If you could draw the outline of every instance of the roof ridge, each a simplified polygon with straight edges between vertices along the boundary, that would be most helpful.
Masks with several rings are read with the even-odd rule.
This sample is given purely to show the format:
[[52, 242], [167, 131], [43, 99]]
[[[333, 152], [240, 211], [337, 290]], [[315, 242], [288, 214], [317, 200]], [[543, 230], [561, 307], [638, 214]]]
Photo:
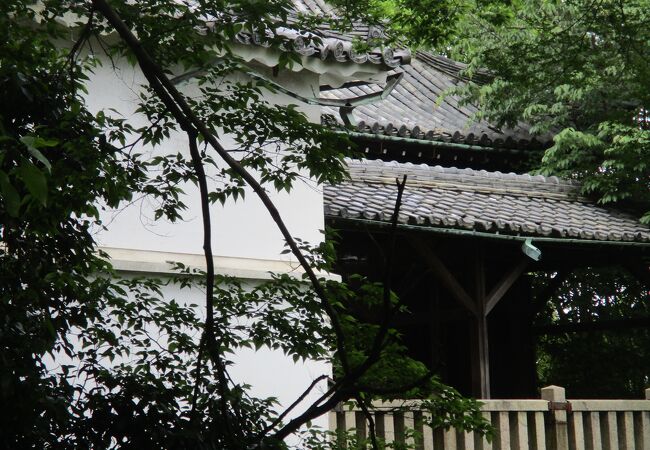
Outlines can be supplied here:
[[489, 178], [495, 178], [510, 182], [526, 183], [533, 184], [549, 184], [555, 186], [563, 186], [574, 190], [580, 188], [580, 183], [555, 176], [551, 176], [524, 174], [517, 174], [513, 172], [504, 173], [499, 171], [478, 170], [469, 168], [443, 167], [438, 165], [432, 166], [425, 164], [403, 163], [396, 161], [386, 161], [375, 159], [356, 159], [346, 158], [346, 163], [350, 169], [356, 173], [362, 173], [361, 167], [370, 168], [388, 168], [394, 171], [420, 175], [427, 175], [431, 177], [449, 175], [459, 175]]
[[345, 159], [352, 179], [374, 183], [390, 184], [394, 178], [404, 175], [408, 176], [407, 184], [458, 190], [467, 190], [471, 187], [475, 192], [494, 193], [507, 193], [511, 195], [540, 196], [551, 196], [560, 199], [582, 200], [579, 195], [580, 185], [576, 182], [559, 178], [555, 176], [546, 177], [542, 175], [519, 174], [496, 171], [492, 172], [467, 168], [432, 166], [424, 164], [402, 163], [395, 161], [387, 162], [380, 160], [359, 160]]
[[[475, 115], [478, 111], [476, 105], [465, 103], [454, 95], [443, 95], [456, 84], [466, 82], [457, 76], [462, 65], [444, 57], [418, 51], [408, 64], [400, 67], [403, 77], [386, 98], [372, 103], [355, 107], [352, 114], [355, 120], [354, 131], [369, 136], [380, 135], [392, 138], [419, 140], [418, 144], [427, 145], [427, 142], [461, 144], [506, 151], [535, 152], [550, 147], [552, 142], [550, 133], [539, 135], [533, 134], [527, 124], [519, 123], [511, 128], [499, 128], [485, 118], [480, 119]], [[345, 99], [350, 96], [350, 88], [327, 91], [325, 98]], [[323, 112], [339, 117], [335, 108], [326, 107]], [[345, 122], [337, 118], [337, 124], [341, 125]]]
[[[453, 77], [463, 81], [469, 80], [468, 76], [462, 74], [461, 72], [469, 67], [468, 64], [452, 59], [442, 55], [420, 50], [417, 50], [414, 58], [423, 62], [430, 66], [442, 71]], [[489, 72], [479, 69], [474, 74], [473, 81], [482, 84], [490, 80], [491, 76]]]

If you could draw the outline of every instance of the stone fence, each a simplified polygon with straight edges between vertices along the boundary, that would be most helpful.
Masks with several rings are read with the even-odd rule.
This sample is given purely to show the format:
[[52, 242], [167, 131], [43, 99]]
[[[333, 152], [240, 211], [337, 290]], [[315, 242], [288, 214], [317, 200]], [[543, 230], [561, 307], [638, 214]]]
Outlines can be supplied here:
[[[491, 441], [473, 432], [465, 433], [454, 429], [434, 430], [425, 425], [428, 413], [419, 410], [417, 401], [378, 403], [372, 409], [377, 435], [384, 442], [398, 448], [404, 445], [421, 450], [650, 450], [650, 388], [645, 391], [645, 400], [566, 400], [564, 387], [550, 386], [541, 390], [541, 399], [521, 400], [481, 400], [483, 415], [494, 427], [494, 435]], [[330, 429], [339, 433], [352, 432], [361, 442], [368, 436], [368, 425], [364, 414], [358, 409], [342, 406], [329, 414]]]

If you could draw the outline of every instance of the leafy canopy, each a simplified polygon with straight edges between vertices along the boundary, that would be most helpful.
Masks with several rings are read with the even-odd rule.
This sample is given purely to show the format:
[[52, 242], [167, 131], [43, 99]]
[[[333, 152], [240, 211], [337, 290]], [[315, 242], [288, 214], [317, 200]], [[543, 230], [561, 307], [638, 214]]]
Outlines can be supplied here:
[[459, 90], [467, 99], [480, 105], [482, 115], [501, 126], [513, 125], [522, 120], [533, 125], [533, 131], [547, 136], [553, 135], [553, 145], [546, 153], [541, 163], [541, 172], [582, 180], [584, 193], [595, 196], [603, 203], [617, 202], [644, 215], [643, 221], [650, 222], [650, 149], [648, 145], [650, 134], [646, 119], [646, 109], [650, 103], [650, 66], [647, 59], [650, 54], [650, 32], [647, 25], [650, 18], [650, 5], [646, 0], [607, 1], [573, 0], [569, 1], [525, 0], [512, 3], [498, 22], [482, 15], [480, 11], [467, 13], [458, 23], [454, 39], [449, 41], [447, 50], [452, 56], [469, 63], [468, 74], [487, 69], [493, 79], [485, 84], [471, 83]]
[[513, 126], [522, 121], [532, 125], [532, 131], [553, 144], [538, 164], [540, 172], [581, 180], [584, 194], [594, 197], [602, 203], [616, 203], [639, 214], [644, 222], [650, 222], [650, 158], [647, 113], [650, 91], [650, 32], [648, 28], [650, 5], [647, 0], [568, 0], [448, 0], [444, 1], [364, 0], [355, 11], [370, 21], [387, 26], [397, 41], [445, 55], [468, 65], [463, 74], [473, 80], [446, 94], [456, 94], [480, 108], [475, 119], [485, 118], [500, 127]]
[[[273, 87], [241, 75], [250, 69], [232, 50], [233, 37], [241, 30], [254, 30], [268, 46], [282, 50], [276, 71], [301, 61], [279, 29], [314, 26], [314, 19], [291, 16], [288, 1], [149, 0], [145, 2], [91, 0], [4, 0], [0, 6], [0, 404], [5, 405], [0, 444], [12, 448], [283, 448], [283, 439], [309, 425], [309, 420], [343, 401], [354, 400], [371, 406], [372, 399], [415, 395], [426, 397], [434, 416], [432, 425], [487, 430], [475, 402], [466, 400], [432, 376], [422, 364], [405, 356], [399, 335], [388, 327], [390, 315], [403, 308], [387, 286], [361, 282], [353, 287], [321, 278], [275, 276], [267, 283], [251, 287], [212, 273], [210, 239], [205, 240], [207, 272], [176, 265], [176, 274], [161, 280], [117, 275], [94, 242], [94, 231], [103, 227], [101, 209], [118, 207], [141, 195], [156, 203], [156, 218], [179, 221], [186, 212], [185, 195], [200, 187], [205, 236], [211, 236], [209, 205], [243, 196], [247, 182], [263, 198], [265, 190], [288, 190], [305, 172], [320, 182], [337, 182], [343, 178], [343, 158], [349, 143], [308, 120], [296, 107], [268, 104], [263, 93]], [[290, 421], [272, 398], [252, 398], [247, 385], [233, 382], [228, 375], [233, 353], [245, 347], [279, 349], [295, 360], [307, 358], [331, 362], [337, 372], [330, 389], [317, 404], [303, 405], [307, 412]], [[109, 71], [126, 60], [138, 67], [149, 81], [139, 94], [138, 115], [146, 119], [144, 125], [121, 116], [118, 111], [90, 111], [86, 105], [86, 86], [95, 71]], [[307, 275], [332, 268], [333, 250], [330, 241], [315, 248], [288, 236], [290, 250], [304, 261]], [[363, 323], [347, 312], [349, 303], [365, 302], [384, 312], [384, 323]], [[192, 71], [196, 95], [183, 96], [168, 79]], [[337, 445], [313, 428], [305, 438], [311, 449]], [[230, 164], [218, 138], [227, 133], [239, 146]], [[187, 135], [187, 148], [170, 148], [168, 138], [181, 128]], [[187, 291], [205, 292], [205, 305], [189, 305]]]

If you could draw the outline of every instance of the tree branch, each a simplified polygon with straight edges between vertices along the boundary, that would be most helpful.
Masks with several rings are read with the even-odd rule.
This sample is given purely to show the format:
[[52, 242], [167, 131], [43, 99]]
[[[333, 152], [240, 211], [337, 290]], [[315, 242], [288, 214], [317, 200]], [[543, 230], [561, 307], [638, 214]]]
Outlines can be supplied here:
[[364, 402], [360, 395], [356, 395], [355, 397], [368, 423], [369, 429], [369, 433], [372, 446], [373, 450], [379, 450], [379, 446], [377, 441], [376, 432], [375, 422], [373, 417], [367, 406]]
[[317, 384], [321, 381], [329, 377], [326, 375], [322, 375], [313, 380], [312, 382], [306, 390], [282, 413], [268, 426], [266, 428], [261, 434], [263, 436], [265, 435], [276, 426], [300, 403], [301, 403]]
[[[183, 96], [170, 81], [163, 71], [149, 55], [140, 42], [112, 8], [105, 0], [92, 0], [94, 6], [115, 29], [136, 57], [143, 73], [152, 89], [174, 117], [181, 128], [194, 138], [199, 134], [208, 142], [229, 167], [249, 185], [260, 199], [278, 227], [293, 254], [298, 260], [320, 301], [324, 311], [330, 319], [337, 343], [337, 354], [345, 374], [337, 392], [333, 392], [330, 398], [322, 404], [316, 403], [299, 417], [292, 420], [274, 435], [274, 439], [281, 440], [295, 431], [306, 422], [330, 410], [341, 400], [351, 398], [354, 393], [349, 388], [379, 359], [388, 331], [388, 327], [393, 310], [390, 306], [390, 271], [392, 267], [392, 254], [386, 266], [387, 285], [384, 289], [383, 301], [386, 315], [376, 336], [371, 350], [365, 361], [353, 370], [349, 366], [344, 336], [337, 312], [330, 303], [326, 291], [290, 233], [287, 227], [263, 186], [236, 160], [223, 147], [210, 130], [193, 111]], [[393, 253], [395, 242], [395, 234], [402, 196], [406, 180], [404, 176], [403, 183], [398, 183], [398, 194], [393, 216], [391, 251]], [[210, 343], [210, 334], [206, 335], [208, 351], [221, 371], [219, 353], [216, 346]], [[211, 251], [205, 251], [206, 261], [208, 265], [208, 282], [210, 287], [214, 281]], [[204, 178], [201, 160], [192, 157], [199, 179]], [[202, 208], [204, 212], [208, 193], [201, 188]], [[212, 314], [212, 306], [206, 295], [206, 307]], [[206, 322], [206, 332], [213, 324]], [[224, 419], [229, 418], [226, 410]], [[204, 239], [207, 232], [204, 225]]]
[[[219, 344], [215, 334], [213, 301], [214, 297], [214, 288], [215, 274], [211, 240], [212, 236], [212, 231], [209, 200], [206, 174], [203, 166], [202, 159], [197, 147], [197, 132], [189, 127], [186, 131], [188, 135], [190, 153], [194, 169], [196, 173], [200, 192], [203, 228], [203, 247], [206, 265], [206, 290], [205, 301], [206, 315], [204, 335], [205, 345], [213, 362], [216, 365], [220, 399], [220, 406], [229, 440], [237, 430], [230, 422], [230, 414], [228, 413], [229, 393], [225, 364], [219, 350]], [[200, 382], [200, 368], [197, 363], [197, 387]], [[199, 350], [199, 365], [202, 356], [201, 351], [202, 345]]]
[[68, 59], [70, 66], [70, 78], [73, 79], [74, 77], [74, 62], [76, 58], [77, 54], [91, 35], [93, 27], [95, 14], [95, 7], [91, 5], [88, 16], [88, 20], [80, 34], [78, 38], [75, 42], [68, 54]]
[[299, 248], [275, 206], [264, 188], [218, 141], [214, 135], [192, 110], [183, 96], [170, 81], [164, 72], [149, 55], [140, 42], [108, 3], [104, 0], [92, 0], [95, 7], [113, 27], [135, 55], [142, 71], [154, 91], [168, 108], [183, 130], [187, 131], [193, 129], [202, 135], [205, 141], [209, 143], [228, 166], [250, 186], [260, 199], [276, 224], [290, 249], [301, 265], [332, 324], [336, 336], [339, 358], [345, 372], [349, 371], [349, 366], [344, 338], [338, 315], [330, 303], [324, 288], [320, 283], [316, 274]]

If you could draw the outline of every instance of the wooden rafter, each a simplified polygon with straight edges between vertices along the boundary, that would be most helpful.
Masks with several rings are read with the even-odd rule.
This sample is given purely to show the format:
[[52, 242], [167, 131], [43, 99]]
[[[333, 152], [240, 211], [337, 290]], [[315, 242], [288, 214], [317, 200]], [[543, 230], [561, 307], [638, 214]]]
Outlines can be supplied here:
[[528, 266], [529, 262], [527, 258], [522, 258], [519, 262], [508, 271], [487, 296], [486, 298], [485, 315], [489, 314], [512, 286], [524, 272]]
[[434, 274], [451, 294], [468, 310], [477, 318], [479, 315], [479, 310], [474, 300], [460, 284], [451, 272], [447, 268], [443, 262], [437, 257], [428, 244], [421, 240], [413, 238], [409, 238], [409, 242], [427, 264]]

